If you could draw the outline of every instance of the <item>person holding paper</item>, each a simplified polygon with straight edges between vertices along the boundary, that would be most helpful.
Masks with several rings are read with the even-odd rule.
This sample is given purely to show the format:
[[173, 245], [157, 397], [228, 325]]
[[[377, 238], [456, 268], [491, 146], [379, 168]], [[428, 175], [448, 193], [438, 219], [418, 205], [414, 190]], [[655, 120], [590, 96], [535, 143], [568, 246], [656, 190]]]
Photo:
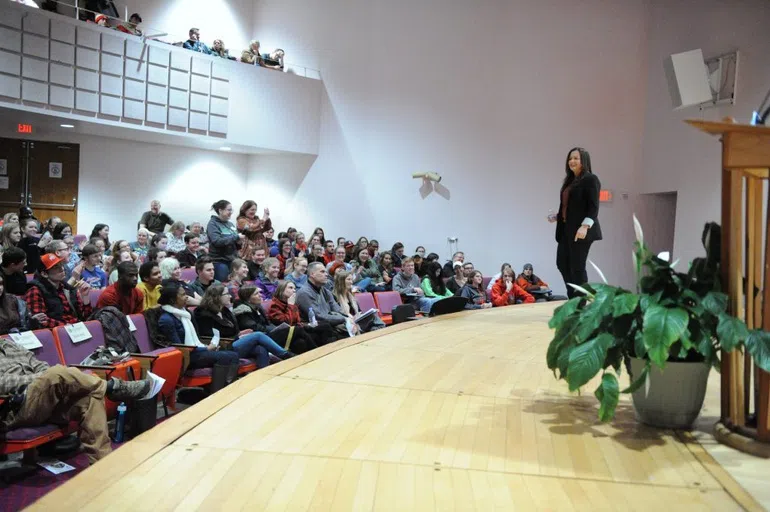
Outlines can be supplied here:
[[80, 429], [80, 440], [91, 464], [111, 453], [104, 398], [119, 402], [145, 397], [151, 389], [150, 380], [125, 381], [115, 378], [106, 381], [94, 375], [86, 373], [76, 368], [59, 365], [51, 367], [46, 363], [35, 358], [34, 354], [8, 339], [0, 339], [0, 395], [11, 395], [0, 413], [0, 432], [17, 428], [38, 426], [47, 423], [66, 425], [71, 421], [78, 421]]
[[263, 368], [269, 365], [269, 352], [281, 359], [287, 359], [296, 355], [277, 344], [265, 334], [261, 332], [254, 332], [248, 333], [240, 328], [236, 317], [231, 310], [231, 295], [221, 283], [210, 287], [203, 296], [201, 303], [193, 313], [198, 332], [201, 336], [214, 337], [214, 330], [218, 331], [221, 337], [233, 340], [232, 350], [238, 353], [241, 358], [255, 359], [259, 368]]
[[42, 269], [35, 274], [35, 278], [30, 282], [25, 298], [30, 314], [42, 326], [50, 329], [54, 327], [77, 323], [83, 321], [89, 317], [93, 310], [90, 300], [90, 294], [91, 288], [88, 283], [82, 280], [71, 286], [65, 282], [66, 274], [64, 268], [65, 261], [54, 254], [50, 253], [42, 256], [41, 261]]
[[341, 270], [335, 274], [333, 295], [343, 314], [347, 315], [349, 320], [352, 325], [352, 332], [356, 334], [368, 332], [386, 327], [375, 310], [370, 310], [363, 313], [360, 309], [353, 293], [353, 273]]
[[118, 277], [118, 281], [105, 289], [99, 297], [97, 304], [98, 309], [109, 306], [113, 306], [119, 309], [126, 315], [139, 314], [144, 311], [144, 296], [142, 292], [137, 289], [138, 273], [137, 265], [132, 262], [121, 262], [117, 267]]

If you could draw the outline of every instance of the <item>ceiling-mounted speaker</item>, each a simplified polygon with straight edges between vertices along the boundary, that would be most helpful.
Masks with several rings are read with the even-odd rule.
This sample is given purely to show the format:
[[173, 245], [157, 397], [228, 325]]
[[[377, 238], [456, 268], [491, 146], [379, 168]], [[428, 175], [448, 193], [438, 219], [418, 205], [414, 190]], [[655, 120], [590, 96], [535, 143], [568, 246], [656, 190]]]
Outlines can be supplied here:
[[701, 49], [671, 55], [663, 62], [674, 109], [679, 109], [712, 101], [713, 97], [709, 81], [708, 73]]

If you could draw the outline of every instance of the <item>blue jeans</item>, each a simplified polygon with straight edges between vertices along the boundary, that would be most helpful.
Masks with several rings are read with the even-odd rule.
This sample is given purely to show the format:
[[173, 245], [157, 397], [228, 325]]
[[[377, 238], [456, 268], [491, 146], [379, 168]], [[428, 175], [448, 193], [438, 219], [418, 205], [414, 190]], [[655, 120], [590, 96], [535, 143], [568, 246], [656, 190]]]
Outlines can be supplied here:
[[239, 354], [233, 351], [219, 351], [209, 350], [204, 347], [198, 347], [190, 353], [190, 360], [189, 369], [196, 369], [212, 367], [216, 364], [237, 364], [239, 360]]
[[440, 297], [432, 298], [422, 297], [418, 297], [413, 300], [409, 302], [414, 305], [421, 311], [426, 314], [430, 313], [431, 308], [434, 303], [441, 299]]
[[282, 358], [287, 355], [288, 351], [286, 350], [278, 344], [267, 335], [261, 332], [253, 332], [240, 338], [234, 343], [234, 348], [237, 348], [236, 345], [244, 340], [248, 340], [255, 339], [257, 344], [265, 349], [270, 353]]
[[267, 367], [269, 364], [269, 354], [266, 348], [265, 348], [258, 343], [258, 338], [252, 334], [240, 338], [233, 343], [232, 348], [240, 358], [255, 359], [257, 366], [259, 369]]
[[224, 282], [228, 280], [230, 269], [229, 265], [227, 263], [219, 262], [214, 262], [215, 279], [221, 282]]

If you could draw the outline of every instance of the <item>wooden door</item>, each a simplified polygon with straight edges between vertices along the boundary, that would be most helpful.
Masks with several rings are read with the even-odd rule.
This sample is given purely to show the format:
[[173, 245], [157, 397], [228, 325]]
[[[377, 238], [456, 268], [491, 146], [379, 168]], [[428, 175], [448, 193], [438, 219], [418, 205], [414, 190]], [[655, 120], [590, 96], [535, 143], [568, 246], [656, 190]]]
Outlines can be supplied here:
[[19, 213], [19, 207], [25, 204], [26, 155], [28, 142], [16, 139], [0, 138], [0, 217], [6, 213], [12, 212]]
[[79, 171], [79, 144], [34, 141], [30, 143], [28, 172], [29, 184], [27, 191], [27, 203], [33, 210], [36, 217], [42, 222], [53, 216], [57, 216], [72, 226], [73, 233], [77, 233], [77, 206]]

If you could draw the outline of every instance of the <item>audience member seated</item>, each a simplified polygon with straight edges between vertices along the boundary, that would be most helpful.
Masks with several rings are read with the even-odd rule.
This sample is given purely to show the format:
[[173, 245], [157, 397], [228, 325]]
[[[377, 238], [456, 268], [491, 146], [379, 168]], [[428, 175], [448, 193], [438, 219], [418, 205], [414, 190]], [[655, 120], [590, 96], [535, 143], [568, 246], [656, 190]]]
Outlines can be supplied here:
[[292, 243], [289, 238], [281, 238], [278, 243], [278, 253], [275, 257], [279, 263], [280, 272], [278, 277], [283, 278], [286, 273], [291, 271], [291, 267], [293, 263], [293, 254]]
[[369, 241], [369, 245], [368, 247], [370, 254], [371, 258], [378, 262], [379, 258], [379, 241], [373, 239]]
[[327, 240], [324, 245], [324, 264], [328, 266], [334, 261], [335, 257], [335, 246], [333, 240]]
[[219, 331], [221, 338], [233, 340], [232, 349], [238, 353], [241, 358], [256, 359], [258, 369], [269, 365], [269, 352], [283, 360], [294, 356], [294, 354], [284, 349], [262, 332], [244, 333], [240, 328], [237, 320], [231, 309], [231, 302], [230, 295], [222, 284], [218, 284], [209, 288], [204, 296], [200, 306], [196, 308], [193, 314], [200, 335], [210, 337], [214, 335], [213, 330], [215, 329]]
[[[500, 272], [496, 273], [491, 279], [487, 286], [487, 294], [491, 296], [492, 289], [496, 282], [502, 277], [503, 273], [506, 269], [512, 269], [512, 265], [506, 262], [501, 265]], [[470, 270], [466, 272], [470, 274]]]
[[227, 50], [223, 41], [224, 40], [218, 39], [213, 40], [213, 45], [210, 50], [212, 55], [218, 57], [231, 60], [236, 60], [235, 57], [231, 57], [228, 50]]
[[138, 262], [138, 256], [132, 255], [130, 247], [130, 243], [125, 240], [116, 240], [113, 244], [109, 252], [111, 255], [104, 260], [103, 270], [109, 275], [120, 262], [120, 252], [128, 252], [132, 261]]
[[107, 381], [76, 368], [59, 365], [52, 367], [36, 358], [31, 352], [6, 339], [0, 339], [0, 395], [8, 397], [6, 403], [7, 409], [0, 419], [0, 432], [25, 427], [35, 427], [48, 423], [67, 426], [71, 420], [79, 423], [79, 439], [91, 465], [111, 453], [111, 448], [104, 401], [105, 397], [116, 402], [129, 401], [146, 395], [150, 389], [150, 381], [140, 380], [128, 382], [113, 378]]
[[245, 236], [240, 252], [240, 257], [248, 262], [251, 258], [254, 250], [258, 248], [268, 249], [265, 240], [265, 231], [272, 229], [272, 222], [270, 218], [270, 212], [268, 208], [264, 208], [261, 220], [257, 215], [257, 203], [251, 200], [247, 200], [242, 204], [236, 222], [237, 231]]
[[324, 255], [324, 250], [322, 244], [317, 244], [312, 247], [307, 259], [309, 263], [314, 262], [318, 262], [326, 265], [327, 263], [326, 259]]
[[410, 258], [405, 258], [402, 262], [401, 271], [393, 278], [392, 289], [401, 294], [403, 303], [415, 305], [417, 309], [425, 313], [429, 313], [433, 304], [440, 299], [436, 298], [429, 298], [425, 297], [421, 285], [420, 280], [414, 270], [414, 261]]
[[243, 285], [244, 281], [248, 276], [248, 267], [245, 261], [237, 257], [231, 264], [231, 270], [227, 280], [224, 284], [231, 296], [231, 298], [234, 302], [238, 297], [238, 290]]
[[43, 253], [50, 253], [54, 254], [65, 261], [65, 269], [66, 279], [70, 279], [72, 270], [69, 264], [71, 260], [71, 250], [69, 244], [62, 240], [53, 240], [45, 246]]
[[209, 49], [207, 45], [200, 41], [200, 30], [197, 28], [191, 28], [189, 31], [189, 38], [183, 45], [184, 48], [192, 51], [201, 53], [206, 54], [211, 54], [211, 50]]
[[80, 248], [75, 245], [74, 238], [72, 235], [66, 235], [63, 240], [67, 247], [69, 252], [69, 256], [68, 260], [65, 264], [65, 268], [68, 276], [71, 276], [72, 271], [76, 265], [80, 262], [81, 257], [80, 252]]
[[367, 246], [362, 248], [359, 246], [355, 261], [356, 266], [353, 272], [353, 278], [355, 286], [362, 291], [371, 292], [379, 292], [386, 291], [384, 280], [382, 275], [376, 262], [372, 259]]
[[348, 337], [346, 322], [347, 316], [343, 314], [332, 293], [326, 286], [328, 279], [327, 271], [321, 263], [313, 263], [308, 266], [308, 283], [296, 292], [296, 302], [299, 307], [303, 322], [309, 322], [309, 313], [312, 308], [314, 318], [319, 324], [324, 323], [333, 327], [336, 331], [336, 335], [342, 337]]
[[27, 309], [26, 303], [20, 298], [8, 292], [4, 285], [4, 278], [0, 275], [0, 335], [5, 335], [11, 332], [21, 332], [30, 330], [30, 320]]
[[196, 280], [190, 284], [190, 289], [202, 298], [206, 290], [213, 284], [220, 284], [220, 281], [216, 280], [215, 277], [214, 264], [210, 257], [205, 256], [198, 259], [195, 266], [197, 275]]
[[313, 232], [313, 236], [314, 236], [318, 235], [321, 246], [325, 246], [327, 239], [326, 239], [324, 230], [320, 226], [315, 228]]
[[164, 252], [168, 255], [168, 251], [167, 247], [168, 241], [168, 237], [163, 233], [158, 233], [153, 236], [150, 243], [152, 248], [154, 248]]
[[181, 278], [181, 274], [182, 274], [179, 262], [174, 257], [168, 257], [159, 264], [162, 279], [161, 286], [165, 286], [170, 283], [174, 283], [183, 287], [187, 295], [187, 306], [199, 306], [202, 296], [198, 294], [192, 289], [191, 285], [185, 282]]
[[167, 214], [161, 211], [161, 204], [159, 200], [152, 200], [150, 206], [150, 210], [143, 213], [139, 222], [139, 228], [145, 228], [154, 235], [156, 234], [165, 232], [165, 227], [174, 223], [174, 220]]
[[350, 263], [354, 258], [354, 254], [356, 246], [351, 240], [347, 240], [344, 245], [346, 255], [345, 260], [346, 263]]
[[516, 280], [518, 285], [526, 291], [534, 296], [537, 302], [568, 300], [566, 296], [553, 295], [547, 283], [534, 274], [533, 266], [530, 262], [523, 266], [523, 271]]
[[43, 249], [52, 239], [51, 234], [46, 237], [38, 237], [38, 225], [36, 220], [29, 218], [21, 221], [21, 229], [22, 237], [17, 246], [25, 251], [27, 258], [27, 265], [25, 271], [27, 273], [33, 273], [40, 269], [40, 257]]
[[64, 240], [68, 236], [73, 236], [72, 229], [70, 224], [63, 222], [58, 223], [53, 229], [51, 233], [54, 240]]
[[159, 249], [156, 247], [152, 247], [148, 250], [146, 258], [146, 262], [156, 262], [160, 264], [167, 256], [167, 252], [163, 249]]
[[137, 314], [144, 312], [144, 294], [137, 288], [138, 276], [139, 272], [135, 263], [128, 261], [119, 263], [116, 269], [118, 276], [118, 281], [107, 287], [98, 298], [96, 307], [99, 309], [109, 306], [116, 307], [126, 315]]
[[415, 250], [415, 254], [419, 256], [421, 258], [425, 258], [426, 252], [426, 251], [425, 247], [421, 246], [417, 246], [417, 247]]
[[131, 243], [130, 246], [131, 251], [137, 254], [141, 257], [146, 257], [147, 254], [150, 247], [150, 240], [153, 235], [151, 233], [147, 228], [142, 227], [138, 229], [137, 234], [137, 240]]
[[267, 248], [266, 255], [271, 255], [272, 248], [277, 244], [276, 240], [273, 237], [275, 232], [273, 228], [265, 230], [264, 234], [265, 244]]
[[346, 262], [346, 252], [344, 246], [338, 246], [335, 250], [335, 257], [333, 261], [326, 266], [327, 272], [330, 272], [332, 268], [335, 264], [343, 270], [348, 271], [352, 271], [352, 265]]
[[355, 246], [354, 251], [354, 259], [357, 258], [357, 254], [358, 256], [360, 250], [364, 249], [368, 249], [369, 242], [367, 238], [363, 236], [361, 236], [358, 240]]
[[198, 258], [199, 258], [205, 254], [200, 248], [200, 241], [199, 236], [192, 233], [188, 233], [184, 235], [184, 240], [185, 248], [176, 254], [176, 258], [182, 268], [193, 268]]
[[243, 51], [241, 55], [241, 62], [248, 64], [260, 66], [261, 64], [261, 56], [259, 52], [260, 48], [260, 44], [258, 40], [252, 40], [249, 44], [248, 48]]
[[487, 309], [493, 307], [492, 303], [488, 301], [486, 291], [483, 286], [483, 276], [481, 272], [477, 270], [473, 270], [468, 277], [468, 281], [465, 286], [461, 289], [458, 295], [467, 299], [466, 309]]
[[[453, 263], [454, 275], [446, 281], [446, 288], [454, 294], [456, 295], [459, 291], [467, 282], [467, 277], [464, 271], [463, 263], [457, 261]], [[443, 270], [442, 273], [443, 276]]]
[[404, 257], [404, 245], [400, 242], [396, 242], [392, 247], [390, 252], [393, 263], [393, 267], [397, 269], [401, 268], [402, 264], [402, 260]]
[[286, 350], [298, 354], [303, 353], [318, 347], [303, 327], [297, 325], [292, 328], [287, 323], [278, 328], [271, 324], [262, 306], [261, 294], [256, 287], [249, 285], [241, 288], [238, 293], [239, 297], [235, 304], [233, 311], [237, 319], [240, 328], [266, 334], [280, 346]]
[[376, 312], [368, 315], [361, 318], [357, 318], [361, 312], [353, 291], [353, 274], [349, 272], [340, 270], [334, 277], [334, 288], [333, 295], [343, 315], [347, 316], [351, 324], [351, 328], [354, 334], [364, 333], [385, 327], [384, 323]]
[[392, 279], [398, 272], [394, 269], [392, 256], [389, 251], [385, 251], [379, 254], [378, 268], [383, 278], [383, 286], [386, 291], [392, 291]]
[[247, 263], [249, 271], [249, 280], [256, 281], [264, 277], [262, 266], [266, 258], [267, 249], [261, 248], [256, 248], [253, 252], [251, 259]]
[[[274, 295], [268, 313], [269, 321], [276, 325], [286, 324], [295, 328], [295, 334], [299, 328], [310, 337], [310, 341], [304, 344], [309, 350], [339, 339], [335, 330], [330, 324], [317, 322], [313, 325], [302, 322], [299, 308], [296, 304], [296, 288], [293, 282], [287, 281], [281, 281]], [[302, 349], [297, 347], [296, 353]]]
[[158, 330], [161, 336], [160, 345], [168, 346], [173, 344], [195, 347], [190, 353], [188, 370], [213, 367], [218, 364], [225, 366], [236, 366], [239, 362], [239, 354], [231, 350], [220, 350], [213, 345], [203, 343], [199, 338], [192, 320], [192, 314], [185, 309], [187, 297], [183, 287], [175, 283], [170, 283], [162, 288], [160, 297], [158, 301], [163, 312], [158, 319]]
[[109, 27], [109, 20], [107, 16], [103, 14], [97, 14], [94, 19], [94, 23], [100, 26], [105, 27]]
[[6, 249], [2, 256], [2, 263], [0, 267], [5, 284], [5, 291], [13, 295], [24, 296], [27, 291], [27, 282], [26, 277], [23, 271], [26, 264], [26, 253], [21, 249], [17, 247], [11, 247]]
[[190, 224], [189, 230], [189, 234], [193, 235], [197, 235], [199, 239], [200, 249], [203, 253], [208, 253], [208, 246], [209, 242], [208, 237], [203, 229], [201, 222], [194, 222]]
[[142, 31], [136, 27], [142, 22], [142, 18], [138, 13], [134, 13], [129, 17], [129, 21], [123, 23], [116, 26], [116, 30], [129, 34], [142, 37]]
[[37, 320], [41, 326], [51, 329], [55, 327], [83, 321], [89, 317], [93, 309], [90, 302], [91, 286], [84, 280], [80, 281], [76, 288], [65, 283], [64, 261], [53, 254], [46, 254], [41, 257], [42, 268], [29, 284], [25, 297], [30, 315]]
[[157, 306], [160, 295], [162, 278], [158, 262], [144, 262], [139, 269], [139, 277], [142, 281], [137, 285], [137, 289], [144, 295], [144, 309], [148, 309]]
[[452, 260], [446, 263], [443, 268], [443, 276], [447, 278], [451, 277], [454, 273], [454, 268], [453, 264], [457, 261], [463, 263], [465, 259], [463, 251], [458, 251], [453, 254]]
[[285, 280], [293, 282], [298, 290], [307, 283], [308, 278], [306, 273], [308, 265], [308, 260], [303, 257], [297, 257], [294, 261], [292, 272], [291, 272], [285, 276]]
[[110, 248], [109, 233], [109, 226], [105, 224], [96, 224], [93, 229], [89, 238], [89, 243], [96, 245], [96, 239], [101, 240], [103, 247], [97, 246], [102, 254], [107, 254], [109, 257], [108, 249]]
[[175, 221], [172, 225], [169, 232], [166, 234], [167, 240], [166, 249], [167, 253], [174, 255], [182, 251], [186, 248], [185, 238], [184, 240], [185, 232], [185, 224], [181, 221]]
[[504, 269], [500, 278], [496, 280], [493, 286], [491, 296], [493, 305], [498, 307], [522, 303], [534, 303], [535, 299], [532, 295], [528, 293], [515, 282], [514, 271], [510, 268]]
[[3, 225], [9, 224], [10, 223], [19, 224], [19, 216], [18, 214], [13, 212], [9, 212], [4, 215], [2, 221]]
[[136, 264], [134, 260], [130, 251], [126, 250], [121, 250], [118, 254], [113, 261], [111, 265], [112, 270], [109, 275], [108, 283], [111, 285], [117, 282], [119, 278], [117, 267], [124, 262], [130, 262]]
[[277, 49], [272, 52], [266, 53], [261, 55], [261, 66], [271, 69], [279, 70], [284, 71], [284, 59], [285, 53], [283, 49]]
[[308, 246], [305, 239], [305, 234], [301, 232], [297, 232], [293, 244], [293, 256], [306, 256], [308, 253]]
[[448, 289], [442, 276], [442, 265], [435, 260], [427, 265], [425, 274], [421, 281], [421, 287], [426, 298], [443, 298], [450, 297], [454, 295], [452, 291]]
[[414, 264], [415, 269], [415, 273], [421, 280], [425, 273], [425, 270], [423, 266], [423, 258], [418, 254], [416, 254], [411, 258]]
[[[11, 247], [18, 247], [22, 237], [21, 229], [19, 223], [5, 222], [1, 231], [0, 232], [0, 242], [2, 245], [2, 250], [4, 251]], [[19, 248], [25, 252], [25, 266], [26, 264], [26, 252], [23, 248]]]
[[225, 281], [230, 271], [230, 265], [237, 256], [239, 245], [243, 243], [246, 237], [237, 231], [236, 227], [230, 222], [233, 210], [231, 203], [225, 200], [219, 200], [213, 204], [211, 208], [215, 213], [210, 219], [206, 230], [210, 244], [209, 255], [214, 263], [216, 280]]
[[88, 244], [83, 249], [81, 254], [82, 260], [82, 265], [79, 265], [74, 268], [71, 276], [76, 281], [81, 280], [88, 284], [91, 289], [100, 289], [108, 287], [108, 276], [99, 266], [102, 262], [102, 256], [96, 245]]
[[263, 268], [263, 274], [255, 283], [261, 294], [263, 300], [268, 300], [272, 298], [276, 290], [279, 283], [280, 268], [280, 264], [277, 258], [271, 258], [264, 259], [262, 270]]
[[56, 216], [52, 216], [47, 220], [43, 229], [43, 236], [48, 235], [50, 236], [50, 239], [53, 239], [53, 232], [56, 227], [57, 226], [62, 223], [61, 218]]

